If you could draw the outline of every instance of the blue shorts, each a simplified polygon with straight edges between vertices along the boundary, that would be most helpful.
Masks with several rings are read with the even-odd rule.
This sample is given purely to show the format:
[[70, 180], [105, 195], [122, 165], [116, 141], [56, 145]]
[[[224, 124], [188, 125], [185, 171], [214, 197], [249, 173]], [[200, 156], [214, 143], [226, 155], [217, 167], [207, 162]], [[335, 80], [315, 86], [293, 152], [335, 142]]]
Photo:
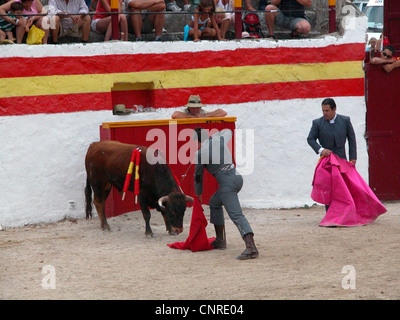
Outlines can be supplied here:
[[[184, 41], [189, 41], [193, 40], [189, 38], [189, 30], [194, 28], [188, 26], [187, 24], [184, 28]], [[204, 29], [204, 25], [203, 27], [199, 28], [200, 31]]]

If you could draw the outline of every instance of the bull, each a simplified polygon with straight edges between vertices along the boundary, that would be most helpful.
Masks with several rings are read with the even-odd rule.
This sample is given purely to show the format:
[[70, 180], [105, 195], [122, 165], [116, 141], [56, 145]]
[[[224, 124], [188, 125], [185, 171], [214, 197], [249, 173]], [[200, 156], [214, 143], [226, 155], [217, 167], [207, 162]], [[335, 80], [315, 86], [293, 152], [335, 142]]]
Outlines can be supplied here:
[[[85, 191], [86, 207], [86, 219], [92, 218], [92, 189], [94, 194], [93, 201], [99, 217], [100, 225], [103, 230], [111, 230], [105, 215], [105, 202], [113, 186], [122, 194], [128, 168], [133, 150], [139, 148], [141, 152], [139, 170], [139, 187], [138, 202], [145, 221], [145, 235], [153, 237], [153, 233], [150, 224], [151, 214], [149, 208], [153, 208], [161, 212], [165, 222], [166, 230], [172, 235], [181, 233], [183, 229], [183, 219], [186, 208], [187, 201], [193, 202], [193, 198], [182, 193], [168, 165], [165, 161], [154, 161], [154, 159], [159, 159], [159, 151], [142, 146], [122, 143], [115, 141], [102, 141], [92, 143], [89, 147], [85, 159], [85, 166], [87, 175]], [[134, 192], [134, 179], [132, 178], [127, 191]], [[151, 159], [150, 163], [147, 159]]]

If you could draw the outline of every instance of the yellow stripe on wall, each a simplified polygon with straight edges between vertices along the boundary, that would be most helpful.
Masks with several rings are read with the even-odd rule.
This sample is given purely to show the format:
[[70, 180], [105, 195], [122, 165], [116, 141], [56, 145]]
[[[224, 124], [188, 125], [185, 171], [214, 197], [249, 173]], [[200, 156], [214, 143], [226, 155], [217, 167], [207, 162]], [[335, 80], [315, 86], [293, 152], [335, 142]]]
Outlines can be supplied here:
[[[0, 78], [0, 98], [9, 97], [66, 94], [97, 92], [110, 92], [115, 83], [126, 83], [122, 90], [132, 90], [132, 86], [128, 83], [152, 83], [151, 87], [156, 89], [234, 85], [285, 82], [364, 78], [361, 61], [347, 61], [341, 62], [302, 64], [287, 64], [265, 65], [233, 67], [216, 67], [196, 69], [138, 72], [126, 73], [72, 75], [61, 75], [30, 77]], [[136, 90], [143, 89], [143, 86], [137, 86]]]

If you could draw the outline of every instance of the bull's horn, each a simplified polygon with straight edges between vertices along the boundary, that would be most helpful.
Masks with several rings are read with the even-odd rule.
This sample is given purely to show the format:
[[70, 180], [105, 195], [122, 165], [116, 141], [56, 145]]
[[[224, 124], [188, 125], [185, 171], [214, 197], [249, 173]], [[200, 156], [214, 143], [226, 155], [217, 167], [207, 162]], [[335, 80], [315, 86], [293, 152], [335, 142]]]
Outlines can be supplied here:
[[162, 197], [158, 200], [158, 204], [161, 208], [165, 208], [163, 204], [161, 203], [168, 201], [169, 199], [169, 197], [168, 196], [164, 196]]
[[191, 197], [187, 195], [185, 195], [186, 199], [186, 201], [192, 202], [193, 204], [194, 200], [192, 197]]

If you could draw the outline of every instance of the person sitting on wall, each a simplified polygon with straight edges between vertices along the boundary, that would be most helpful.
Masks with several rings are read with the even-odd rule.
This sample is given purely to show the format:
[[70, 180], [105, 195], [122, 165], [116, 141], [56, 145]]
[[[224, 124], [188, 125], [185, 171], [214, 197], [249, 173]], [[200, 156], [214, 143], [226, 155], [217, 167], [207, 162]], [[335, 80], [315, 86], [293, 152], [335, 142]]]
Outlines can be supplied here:
[[10, 43], [14, 43], [13, 41], [15, 40], [13, 35], [13, 31], [16, 27], [17, 26], [22, 24], [19, 20], [16, 15], [20, 15], [22, 13], [23, 7], [21, 3], [17, 2], [13, 2], [11, 5], [11, 11], [7, 13], [8, 18], [12, 19], [12, 21], [10, 21], [4, 20], [1, 16], [0, 19], [0, 42], [6, 41], [6, 42]]
[[203, 107], [203, 106], [199, 95], [191, 95], [188, 100], [188, 102], [184, 111], [175, 111], [172, 115], [172, 119], [192, 118], [196, 118], [219, 117], [225, 117], [227, 114], [224, 110], [220, 109], [218, 109], [214, 111], [209, 112], [201, 108]]
[[304, 8], [311, 6], [313, 0], [271, 0], [271, 4], [265, 7], [265, 18], [267, 26], [269, 33], [269, 38], [276, 39], [276, 36], [274, 34], [274, 23], [281, 27], [291, 30], [291, 35], [292, 39], [299, 38], [299, 34], [307, 34], [311, 31], [311, 26], [305, 13]]
[[54, 13], [59, 17], [60, 23], [56, 23], [56, 28], [54, 33], [52, 30], [52, 38], [53, 44], [58, 43], [58, 38], [66, 36], [81, 37], [82, 43], [87, 43], [89, 39], [91, 24], [91, 18], [88, 14], [89, 10], [84, 0], [49, 0], [49, 11]]
[[394, 57], [395, 52], [395, 48], [391, 45], [386, 45], [381, 52], [381, 57], [375, 57], [370, 60], [371, 65], [372, 64], [384, 64], [382, 68], [388, 73], [392, 71], [394, 69], [400, 66], [400, 57]]
[[366, 52], [370, 52], [369, 53], [371, 60], [374, 56], [375, 51], [377, 51], [376, 46], [378, 40], [374, 37], [373, 37], [369, 40], [368, 45], [367, 49], [366, 47]]
[[[91, 29], [96, 32], [105, 34], [104, 41], [108, 41], [112, 39], [112, 24], [111, 19], [112, 21], [111, 15], [106, 13], [111, 12], [111, 0], [98, 0], [96, 8], [96, 13], [93, 17], [91, 24]], [[119, 13], [118, 16], [119, 27], [120, 29], [121, 40], [126, 41], [128, 40], [128, 27], [127, 20], [125, 14]], [[119, 12], [121, 12], [122, 4], [122, 0], [119, 0]]]
[[[162, 35], [163, 29], [165, 22], [164, 14], [161, 14], [166, 8], [164, 0], [130, 0], [128, 4], [129, 8], [131, 12], [136, 13], [131, 15], [131, 24], [137, 41], [142, 41], [142, 33], [151, 33], [154, 28], [155, 34], [155, 41], [162, 41]], [[154, 14], [149, 14], [147, 13], [142, 16], [142, 14], [137, 14], [146, 10], [150, 12], [154, 12]]]
[[[220, 29], [220, 34], [222, 39], [225, 39], [227, 30], [230, 29], [234, 30], [234, 23], [235, 13], [233, 12], [234, 8], [233, 0], [215, 0], [215, 4], [216, 10], [215, 9], [217, 23]], [[221, 12], [224, 12], [224, 16], [221, 23], [218, 20], [218, 18], [221, 14]]]
[[23, 7], [22, 14], [27, 16], [25, 17], [19, 17], [19, 22], [16, 28], [16, 40], [18, 44], [22, 43], [25, 32], [28, 32], [32, 25], [34, 25], [38, 28], [44, 31], [45, 33], [42, 39], [42, 44], [47, 44], [47, 42], [49, 31], [48, 24], [49, 26], [49, 17], [35, 14], [45, 14], [46, 12], [42, 4], [39, 0], [12, 0], [7, 2], [0, 6], [0, 15], [2, 15], [4, 20], [12, 23], [17, 20], [15, 20], [7, 15], [11, 8], [12, 3], [17, 2], [22, 3]]

